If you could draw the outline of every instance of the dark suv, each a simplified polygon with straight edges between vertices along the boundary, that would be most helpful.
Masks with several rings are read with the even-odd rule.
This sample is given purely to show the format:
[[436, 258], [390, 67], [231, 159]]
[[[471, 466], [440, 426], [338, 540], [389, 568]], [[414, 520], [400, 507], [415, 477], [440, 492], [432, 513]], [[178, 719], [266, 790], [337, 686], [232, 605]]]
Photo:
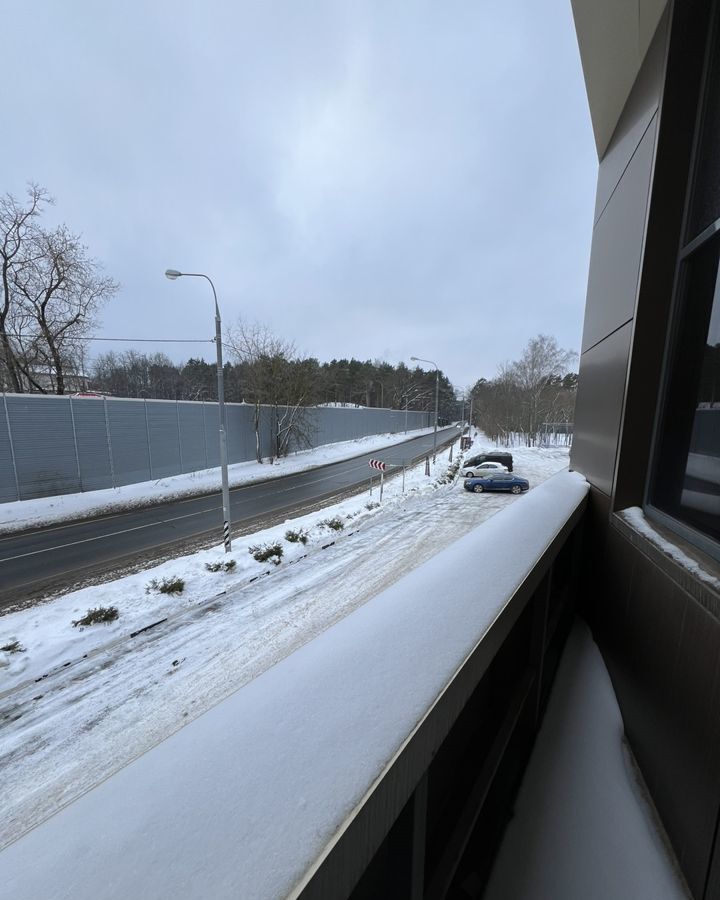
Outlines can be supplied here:
[[499, 451], [497, 452], [486, 452], [469, 458], [463, 462], [463, 468], [471, 467], [479, 465], [484, 462], [497, 462], [505, 466], [509, 472], [513, 472], [513, 459], [511, 453]]

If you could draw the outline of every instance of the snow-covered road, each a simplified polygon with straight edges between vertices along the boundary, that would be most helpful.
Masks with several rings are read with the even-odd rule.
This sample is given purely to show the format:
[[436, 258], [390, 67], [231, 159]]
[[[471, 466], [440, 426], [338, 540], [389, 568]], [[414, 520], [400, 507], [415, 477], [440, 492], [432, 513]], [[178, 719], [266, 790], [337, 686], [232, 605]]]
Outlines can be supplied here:
[[[0, 846], [6, 844], [227, 696], [509, 503], [522, 502], [524, 498], [498, 494], [473, 495], [463, 490], [461, 480], [434, 490], [419, 490], [401, 495], [395, 479], [382, 509], [365, 510], [366, 497], [339, 506], [348, 523], [343, 531], [296, 550], [294, 561], [261, 570], [270, 574], [199, 602], [176, 610], [167, 622], [129, 641], [119, 636], [109, 649], [87, 647], [88, 658], [73, 656], [71, 665], [36, 683], [32, 666], [15, 677], [16, 686], [0, 700], [0, 788], [4, 813], [0, 827]], [[567, 450], [514, 450], [516, 471], [535, 485], [567, 464]], [[468, 578], [480, 560], [468, 560]]]

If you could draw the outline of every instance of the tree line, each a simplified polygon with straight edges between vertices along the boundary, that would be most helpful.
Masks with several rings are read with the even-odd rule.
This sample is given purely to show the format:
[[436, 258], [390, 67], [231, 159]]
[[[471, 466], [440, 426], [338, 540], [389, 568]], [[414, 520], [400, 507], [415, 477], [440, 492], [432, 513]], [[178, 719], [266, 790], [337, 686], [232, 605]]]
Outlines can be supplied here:
[[545, 441], [551, 435], [563, 438], [569, 443], [573, 422], [578, 375], [570, 370], [578, 355], [559, 347], [554, 337], [541, 334], [529, 341], [519, 360], [501, 365], [495, 379], [478, 379], [471, 391], [474, 423], [498, 444], [511, 445], [519, 441], [529, 446]]
[[[294, 344], [277, 337], [262, 325], [241, 322], [229, 329], [224, 339], [224, 350], [228, 359], [223, 368], [224, 396], [226, 401], [252, 404], [257, 460], [261, 461], [261, 429], [270, 427], [274, 456], [285, 456], [290, 449], [310, 444], [312, 426], [308, 411], [311, 407], [323, 404], [435, 411], [435, 372], [377, 361], [349, 359], [335, 359], [325, 362], [298, 354]], [[109, 352], [98, 357], [93, 365], [91, 388], [111, 396], [181, 400], [218, 400], [217, 366], [195, 357], [183, 363], [175, 363], [162, 353], [144, 354], [130, 350], [122, 353]], [[459, 417], [453, 386], [441, 371], [438, 376], [438, 410], [441, 423]]]
[[[275, 405], [305, 405], [332, 404], [381, 408], [434, 411], [435, 395], [435, 371], [409, 367], [401, 362], [395, 365], [386, 362], [341, 358], [325, 362], [291, 353], [281, 339], [269, 338], [278, 346], [269, 351], [231, 344], [232, 336], [225, 338], [224, 389], [226, 401]], [[123, 397], [184, 400], [217, 400], [217, 366], [197, 357], [176, 364], [163, 353], [146, 353], [130, 350], [99, 354], [91, 366], [88, 386], [92, 389], [113, 396]], [[439, 416], [448, 420], [456, 417], [457, 403], [451, 381], [440, 371], [438, 397]]]

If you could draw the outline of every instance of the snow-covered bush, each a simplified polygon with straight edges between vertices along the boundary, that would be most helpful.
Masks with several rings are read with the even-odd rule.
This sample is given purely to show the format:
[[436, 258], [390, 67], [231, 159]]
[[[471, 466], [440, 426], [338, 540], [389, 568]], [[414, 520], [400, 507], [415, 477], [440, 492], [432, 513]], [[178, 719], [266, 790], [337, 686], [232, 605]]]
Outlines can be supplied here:
[[233, 558], [226, 561], [207, 562], [205, 565], [206, 570], [210, 572], [217, 572], [221, 571], [228, 572], [232, 572], [236, 567], [236, 562]]
[[309, 536], [308, 531], [304, 529], [294, 530], [289, 530], [285, 532], [285, 539], [291, 543], [296, 543], [300, 542], [304, 545], [308, 544]]
[[337, 516], [333, 518], [320, 521], [318, 525], [328, 528], [332, 530], [337, 531], [343, 530], [344, 524], [340, 517]]
[[185, 586], [185, 582], [183, 578], [176, 576], [169, 576], [162, 579], [152, 579], [146, 587], [146, 594], [154, 591], [166, 594], [181, 594]]
[[72, 622], [73, 627], [85, 627], [99, 623], [108, 623], [119, 618], [119, 611], [114, 605], [109, 607], [100, 607], [89, 609], [85, 615], [79, 619]]
[[249, 547], [248, 551], [256, 561], [261, 562], [271, 561], [276, 565], [280, 564], [283, 553], [283, 549], [282, 545], [278, 543], [273, 544], [259, 545]]

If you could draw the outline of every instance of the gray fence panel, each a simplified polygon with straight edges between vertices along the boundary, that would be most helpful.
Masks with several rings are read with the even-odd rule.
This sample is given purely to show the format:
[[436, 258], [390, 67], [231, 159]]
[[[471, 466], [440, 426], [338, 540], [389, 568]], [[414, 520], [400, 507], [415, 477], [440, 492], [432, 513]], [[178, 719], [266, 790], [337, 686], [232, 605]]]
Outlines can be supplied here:
[[192, 472], [208, 468], [203, 423], [203, 409], [201, 404], [194, 402], [182, 401], [178, 403], [177, 412], [180, 428], [183, 468], [184, 472]]
[[5, 397], [0, 405], [0, 503], [19, 500], [18, 487], [13, 457], [13, 450], [6, 412]]
[[225, 404], [228, 450], [228, 462], [233, 463], [255, 459], [254, 421], [254, 407], [242, 404]]
[[40, 395], [6, 395], [6, 400], [13, 441], [19, 486], [20, 499], [25, 500], [45, 496], [79, 492], [81, 488], [68, 398], [47, 397]]
[[71, 403], [76, 435], [81, 477], [81, 490], [86, 491], [112, 487], [112, 471], [110, 461], [105, 414], [105, 405], [102, 400], [91, 398], [72, 398]]
[[[216, 403], [135, 400], [110, 398], [103, 402], [97, 399], [7, 394], [0, 410], [0, 502], [136, 483], [219, 465], [218, 411]], [[303, 411], [303, 431], [311, 446], [351, 440], [383, 432], [399, 433], [428, 426], [433, 415], [412, 411], [339, 407], [317, 407]], [[229, 462], [255, 460], [256, 451], [253, 404], [226, 404]], [[269, 407], [260, 407], [260, 451], [263, 458], [274, 456], [275, 410]], [[290, 451], [307, 449], [308, 441], [300, 439], [291, 444]], [[18, 473], [19, 493], [13, 465], [13, 448]], [[10, 423], [9, 432], [4, 414], [6, 404]]]
[[218, 407], [217, 403], [203, 402], [204, 420], [204, 431], [207, 450], [208, 468], [216, 467], [220, 465], [219, 454], [219, 438]]
[[147, 425], [150, 438], [150, 455], [152, 466], [152, 475], [154, 479], [180, 474], [183, 470], [181, 466], [181, 455], [178, 428], [178, 413], [175, 401], [162, 401], [146, 400]]
[[148, 441], [148, 428], [145, 412], [145, 404], [143, 400], [107, 399], [107, 407], [116, 487], [152, 479]]

